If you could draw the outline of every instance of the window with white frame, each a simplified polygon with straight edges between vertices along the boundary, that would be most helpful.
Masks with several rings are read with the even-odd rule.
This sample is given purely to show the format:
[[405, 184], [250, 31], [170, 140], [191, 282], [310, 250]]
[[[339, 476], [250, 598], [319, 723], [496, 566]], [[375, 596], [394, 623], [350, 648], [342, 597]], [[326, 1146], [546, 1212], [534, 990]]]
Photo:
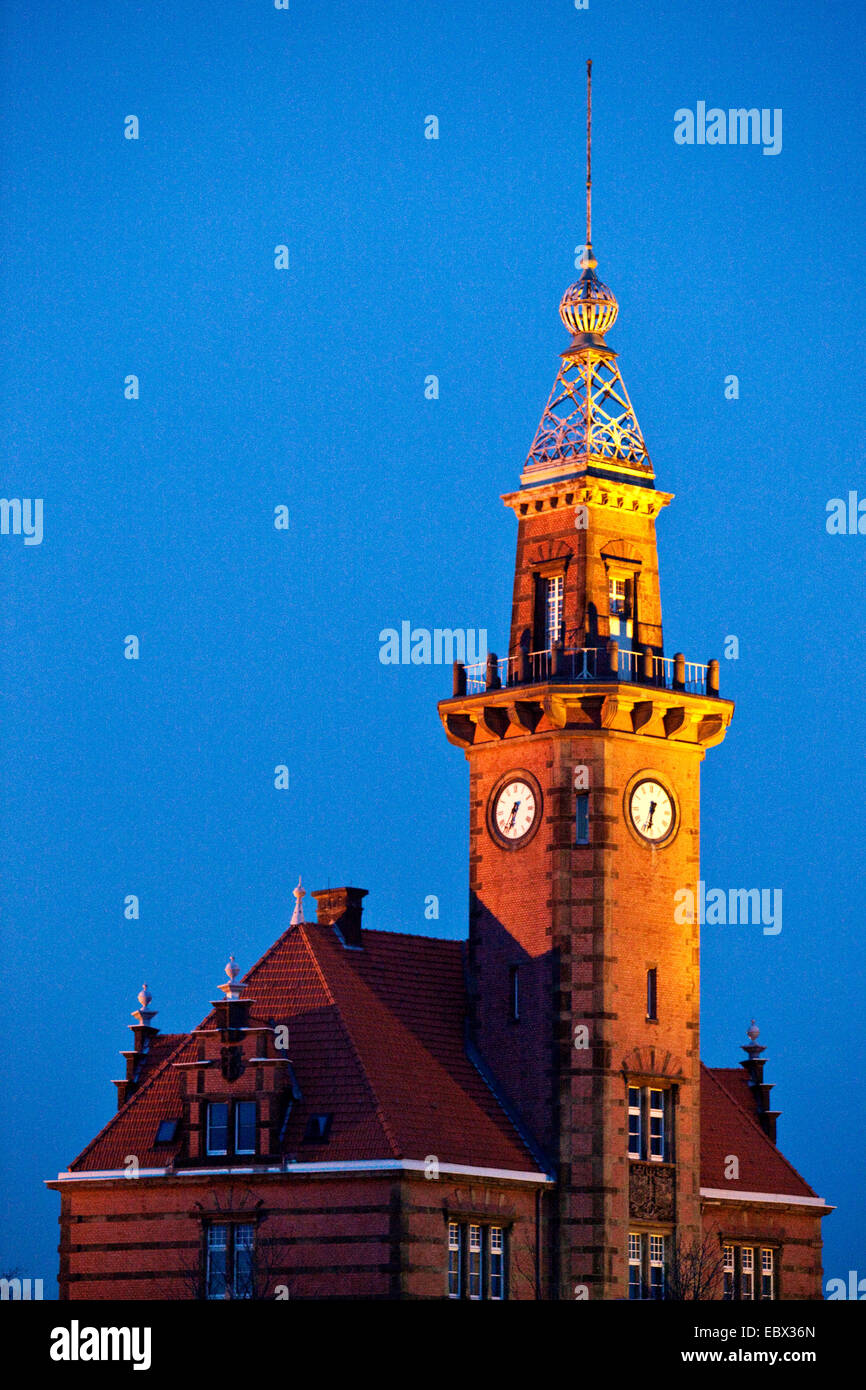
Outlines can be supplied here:
[[252, 1223], [209, 1223], [206, 1232], [206, 1251], [205, 1292], [207, 1300], [224, 1299], [253, 1299], [253, 1271], [254, 1227]]
[[629, 1300], [660, 1300], [665, 1298], [667, 1287], [667, 1236], [660, 1232], [630, 1232], [628, 1238]]
[[628, 1154], [630, 1158], [659, 1162], [670, 1162], [673, 1158], [672, 1127], [672, 1093], [670, 1089], [646, 1085], [628, 1085]]
[[452, 1221], [448, 1221], [447, 1242], [448, 1246], [447, 1289], [449, 1298], [476, 1301], [504, 1301], [507, 1296], [507, 1242], [505, 1229], [500, 1226], [490, 1226], [477, 1222]]
[[560, 574], [546, 578], [542, 581], [543, 587], [544, 649], [549, 650], [553, 644], [561, 639], [563, 620], [564, 576]]
[[504, 1299], [504, 1233], [501, 1227], [491, 1227], [489, 1231], [490, 1270], [489, 1275], [489, 1300], [500, 1301]]
[[628, 616], [628, 580], [624, 578], [609, 577], [609, 611], [611, 616]]
[[461, 1230], [460, 1225], [456, 1222], [449, 1222], [448, 1227], [448, 1297], [453, 1298], [459, 1298], [461, 1294], [462, 1276], [462, 1264], [461, 1257], [462, 1253]]
[[775, 1300], [776, 1251], [773, 1247], [733, 1243], [725, 1243], [722, 1248], [723, 1300], [766, 1301]]
[[775, 1272], [774, 1249], [766, 1247], [761, 1247], [761, 1300], [774, 1300], [774, 1280]]
[[238, 1100], [234, 1102], [208, 1102], [206, 1109], [206, 1151], [208, 1155], [217, 1156], [250, 1155], [256, 1153], [256, 1133], [257, 1111], [255, 1101]]

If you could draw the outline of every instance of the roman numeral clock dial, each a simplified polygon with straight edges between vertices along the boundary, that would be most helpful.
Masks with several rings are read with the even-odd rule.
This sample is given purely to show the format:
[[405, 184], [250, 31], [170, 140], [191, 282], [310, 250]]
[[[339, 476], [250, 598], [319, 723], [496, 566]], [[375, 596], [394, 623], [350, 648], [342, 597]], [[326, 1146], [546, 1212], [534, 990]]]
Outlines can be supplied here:
[[641, 778], [632, 789], [627, 803], [631, 823], [641, 838], [651, 844], [660, 844], [669, 839], [673, 832], [676, 819], [674, 802], [671, 793], [658, 781], [651, 778]]
[[492, 836], [505, 848], [516, 848], [528, 842], [539, 825], [541, 806], [541, 792], [534, 778], [522, 773], [512, 773], [502, 780], [494, 791], [488, 804], [488, 826]]

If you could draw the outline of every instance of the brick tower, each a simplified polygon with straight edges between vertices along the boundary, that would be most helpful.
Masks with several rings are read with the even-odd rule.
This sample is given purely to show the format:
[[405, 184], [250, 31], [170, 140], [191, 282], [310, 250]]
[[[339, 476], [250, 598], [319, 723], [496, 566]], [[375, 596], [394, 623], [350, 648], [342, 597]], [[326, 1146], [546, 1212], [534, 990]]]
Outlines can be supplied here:
[[553, 1165], [559, 1184], [548, 1240], [555, 1297], [627, 1298], [630, 1278], [647, 1287], [700, 1237], [699, 1114], [699, 925], [674, 923], [675, 892], [699, 881], [699, 770], [706, 748], [722, 741], [734, 707], [718, 695], [718, 661], [700, 665], [664, 653], [654, 518], [673, 498], [655, 488], [654, 472], [612, 348], [604, 340], [619, 311], [615, 296], [598, 278], [588, 229], [581, 276], [563, 295], [559, 315], [572, 336], [516, 491], [502, 498], [519, 519], [509, 657], [489, 656], [483, 669], [455, 666], [453, 697], [438, 707], [450, 741], [463, 748], [470, 765], [470, 1037], [499, 1090]]

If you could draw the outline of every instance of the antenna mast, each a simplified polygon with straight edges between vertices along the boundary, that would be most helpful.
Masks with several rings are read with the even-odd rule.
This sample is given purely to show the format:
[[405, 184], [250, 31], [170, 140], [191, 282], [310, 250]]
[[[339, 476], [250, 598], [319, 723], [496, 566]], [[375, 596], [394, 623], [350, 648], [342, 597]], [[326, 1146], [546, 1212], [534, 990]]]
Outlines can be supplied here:
[[591, 245], [591, 79], [592, 60], [587, 60], [587, 143], [586, 165], [587, 169], [586, 180], [586, 238], [587, 246]]

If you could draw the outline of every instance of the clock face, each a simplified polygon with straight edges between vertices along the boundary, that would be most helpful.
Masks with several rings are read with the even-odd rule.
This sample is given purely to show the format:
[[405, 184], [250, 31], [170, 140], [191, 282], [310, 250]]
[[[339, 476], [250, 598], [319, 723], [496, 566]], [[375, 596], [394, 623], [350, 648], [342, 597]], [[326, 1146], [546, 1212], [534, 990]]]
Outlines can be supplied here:
[[674, 827], [675, 815], [674, 805], [671, 795], [658, 781], [648, 778], [637, 783], [632, 792], [629, 803], [629, 810], [632, 822], [639, 835], [647, 841], [654, 844], [660, 843], [669, 837]]
[[539, 809], [539, 798], [530, 783], [518, 775], [504, 783], [496, 793], [491, 806], [491, 818], [492, 826], [499, 838], [510, 844], [517, 844], [526, 839], [536, 825]]

